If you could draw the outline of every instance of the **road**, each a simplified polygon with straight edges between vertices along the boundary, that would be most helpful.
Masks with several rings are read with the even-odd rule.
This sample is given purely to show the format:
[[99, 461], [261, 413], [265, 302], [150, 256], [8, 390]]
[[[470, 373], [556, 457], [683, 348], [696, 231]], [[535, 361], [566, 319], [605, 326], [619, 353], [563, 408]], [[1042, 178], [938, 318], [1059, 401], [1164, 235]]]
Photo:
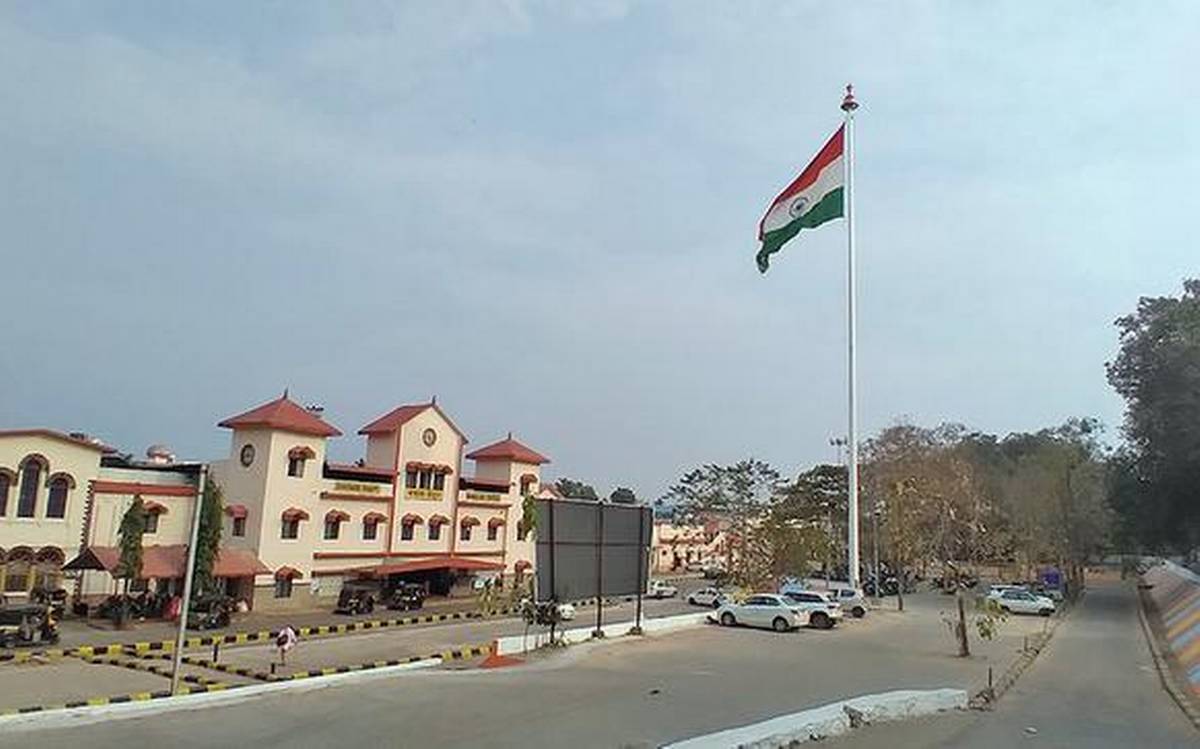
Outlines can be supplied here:
[[708, 626], [638, 640], [578, 646], [511, 669], [415, 672], [392, 678], [261, 698], [221, 707], [8, 736], [14, 745], [48, 747], [116, 747], [134, 744], [168, 744], [180, 748], [236, 745], [262, 747], [395, 746], [482, 747], [648, 747], [759, 720], [854, 695], [891, 689], [954, 686], [976, 690], [986, 682], [987, 667], [1001, 668], [1011, 660], [1026, 635], [1044, 626], [1039, 616], [1011, 620], [997, 642], [977, 644], [972, 659], [954, 658], [954, 646], [940, 618], [953, 599], [924, 593], [906, 600], [907, 612], [873, 612], [863, 621], [848, 621], [833, 631], [804, 630], [787, 633]]
[[1162, 688], [1136, 615], [1137, 600], [1131, 584], [1114, 582], [1092, 585], [1080, 606], [1059, 628], [1049, 645], [992, 712], [935, 718], [918, 722], [870, 727], [852, 736], [828, 743], [831, 749], [882, 749], [895, 746], [962, 747], [973, 749], [1008, 749], [1015, 746], [1138, 749], [1200, 746], [1200, 735]]

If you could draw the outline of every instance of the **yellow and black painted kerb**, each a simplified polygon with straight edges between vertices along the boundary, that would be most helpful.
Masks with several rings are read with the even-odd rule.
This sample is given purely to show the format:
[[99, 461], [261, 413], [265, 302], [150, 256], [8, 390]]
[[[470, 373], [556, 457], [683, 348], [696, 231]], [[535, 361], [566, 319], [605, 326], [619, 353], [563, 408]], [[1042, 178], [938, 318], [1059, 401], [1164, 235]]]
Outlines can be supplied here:
[[297, 672], [288, 675], [273, 677], [277, 680], [292, 680], [332, 675], [408, 664], [440, 657], [443, 661], [460, 660], [487, 655], [490, 651], [490, 645], [472, 645], [466, 647], [441, 651], [430, 655], [422, 656], [417, 655], [404, 659], [382, 660], [353, 665], [336, 666]]
[[[0, 652], [0, 662], [22, 663], [36, 658], [89, 657], [130, 654], [139, 655], [157, 652], [173, 652], [175, 642], [170, 640], [127, 643], [114, 643], [103, 645], [83, 645], [72, 648], [43, 649], [30, 651]], [[298, 628], [298, 634], [303, 637], [319, 637], [346, 634], [354, 632], [457, 620], [481, 619], [486, 617], [480, 612], [456, 612], [445, 614], [431, 614], [382, 620], [369, 620]], [[238, 645], [259, 642], [274, 642], [278, 630], [260, 630], [185, 638], [185, 648], [195, 649], [220, 644]], [[516, 609], [501, 609], [486, 616], [505, 616], [515, 613]]]
[[183, 663], [221, 672], [240, 676], [266, 682], [276, 680], [271, 674], [257, 670], [220, 663], [208, 659], [185, 655], [181, 659]]
[[[150, 673], [170, 679], [172, 675], [170, 669], [151, 663], [135, 660], [130, 660], [117, 657], [85, 657], [81, 659], [91, 664], [100, 665], [108, 665]], [[201, 685], [208, 685], [220, 683], [199, 675], [191, 674], [182, 674], [181, 679], [186, 682]]]
[[[0, 710], [0, 715], [11, 715], [35, 713], [61, 709], [108, 705], [147, 701], [166, 698], [172, 696], [170, 690], [158, 690], [149, 692], [141, 692], [104, 697], [100, 697], [49, 705], [36, 705], [15, 709]], [[232, 684], [212, 683], [213, 684], [183, 686], [178, 690], [180, 695], [222, 691], [233, 689], [241, 685]]]

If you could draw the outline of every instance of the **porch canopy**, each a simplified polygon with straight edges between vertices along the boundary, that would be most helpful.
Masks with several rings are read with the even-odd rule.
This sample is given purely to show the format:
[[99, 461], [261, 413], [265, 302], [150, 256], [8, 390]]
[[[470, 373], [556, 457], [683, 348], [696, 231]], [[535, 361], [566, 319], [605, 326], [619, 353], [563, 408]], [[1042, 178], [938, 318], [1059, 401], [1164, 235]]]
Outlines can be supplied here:
[[390, 575], [421, 571], [447, 569], [452, 570], [479, 571], [500, 571], [504, 569], [504, 564], [478, 559], [444, 555], [430, 558], [398, 563], [383, 564], [354, 569], [354, 572], [373, 577], [386, 577]]
[[[168, 579], [185, 577], [187, 557], [187, 545], [152, 545], [143, 547], [143, 559], [140, 577], [146, 579]], [[219, 550], [212, 574], [218, 578], [239, 578], [271, 573], [270, 569], [248, 550], [226, 548]], [[120, 563], [120, 551], [119, 547], [91, 546], [82, 550], [79, 555], [62, 566], [64, 571], [77, 571], [88, 570], [105, 571], [115, 575]]]

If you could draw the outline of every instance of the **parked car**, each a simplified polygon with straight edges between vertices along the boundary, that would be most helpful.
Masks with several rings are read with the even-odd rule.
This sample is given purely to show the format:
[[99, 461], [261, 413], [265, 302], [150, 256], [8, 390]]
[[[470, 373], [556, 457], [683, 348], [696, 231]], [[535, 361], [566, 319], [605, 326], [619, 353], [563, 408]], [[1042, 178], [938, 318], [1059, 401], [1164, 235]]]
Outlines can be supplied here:
[[989, 587], [986, 597], [992, 599], [997, 599], [1005, 592], [1011, 590], [1028, 591], [1027, 585], [1019, 584], [994, 584]]
[[678, 594], [678, 588], [668, 584], [664, 581], [659, 580], [655, 580], [650, 583], [647, 597], [659, 599], [676, 597]]
[[718, 588], [714, 587], [706, 587], [688, 595], [687, 602], [692, 605], [696, 605], [717, 608], [724, 602], [726, 598], [724, 593]]
[[221, 628], [229, 626], [234, 605], [231, 599], [225, 596], [209, 596], [192, 601], [187, 618], [187, 629], [208, 629]]
[[57, 642], [59, 638], [57, 624], [48, 605], [41, 604], [7, 604], [0, 607], [0, 647], [11, 648], [24, 645], [49, 644]]
[[756, 627], [769, 628], [779, 632], [792, 630], [801, 626], [807, 621], [789, 602], [787, 598], [776, 594], [757, 594], [748, 597], [743, 603], [725, 602], [715, 612], [716, 619], [722, 626], [733, 626], [742, 625]]
[[425, 590], [423, 586], [412, 583], [403, 583], [394, 589], [387, 598], [387, 608], [393, 610], [403, 610], [408, 611], [422, 609], [425, 598]]
[[787, 602], [803, 619], [804, 623], [819, 629], [830, 629], [839, 621], [843, 619], [844, 614], [840, 604], [824, 591], [790, 591], [783, 596]]
[[371, 613], [382, 598], [382, 587], [380, 582], [375, 580], [350, 580], [343, 584], [334, 613], [353, 614]]
[[848, 612], [853, 618], [863, 618], [867, 610], [867, 602], [862, 590], [846, 587], [835, 587], [826, 592], [840, 604], [843, 612]]
[[710, 565], [703, 567], [702, 572], [704, 579], [716, 580], [726, 575], [726, 571], [722, 567], [715, 565]]
[[1054, 613], [1056, 607], [1054, 601], [1048, 597], [1036, 595], [1027, 590], [1017, 589], [1009, 589], [1002, 592], [997, 596], [993, 598], [1003, 610], [1010, 613], [1031, 614], [1037, 614], [1043, 616], [1049, 616]]

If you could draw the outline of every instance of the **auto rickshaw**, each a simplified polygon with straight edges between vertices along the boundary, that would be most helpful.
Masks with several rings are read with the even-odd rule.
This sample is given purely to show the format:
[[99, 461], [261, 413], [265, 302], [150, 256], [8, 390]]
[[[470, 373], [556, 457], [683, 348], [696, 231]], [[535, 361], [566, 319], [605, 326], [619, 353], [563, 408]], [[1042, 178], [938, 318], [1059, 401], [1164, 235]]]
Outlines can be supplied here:
[[0, 647], [9, 648], [39, 644], [55, 644], [59, 638], [57, 624], [48, 606], [40, 604], [16, 604], [0, 606]]

